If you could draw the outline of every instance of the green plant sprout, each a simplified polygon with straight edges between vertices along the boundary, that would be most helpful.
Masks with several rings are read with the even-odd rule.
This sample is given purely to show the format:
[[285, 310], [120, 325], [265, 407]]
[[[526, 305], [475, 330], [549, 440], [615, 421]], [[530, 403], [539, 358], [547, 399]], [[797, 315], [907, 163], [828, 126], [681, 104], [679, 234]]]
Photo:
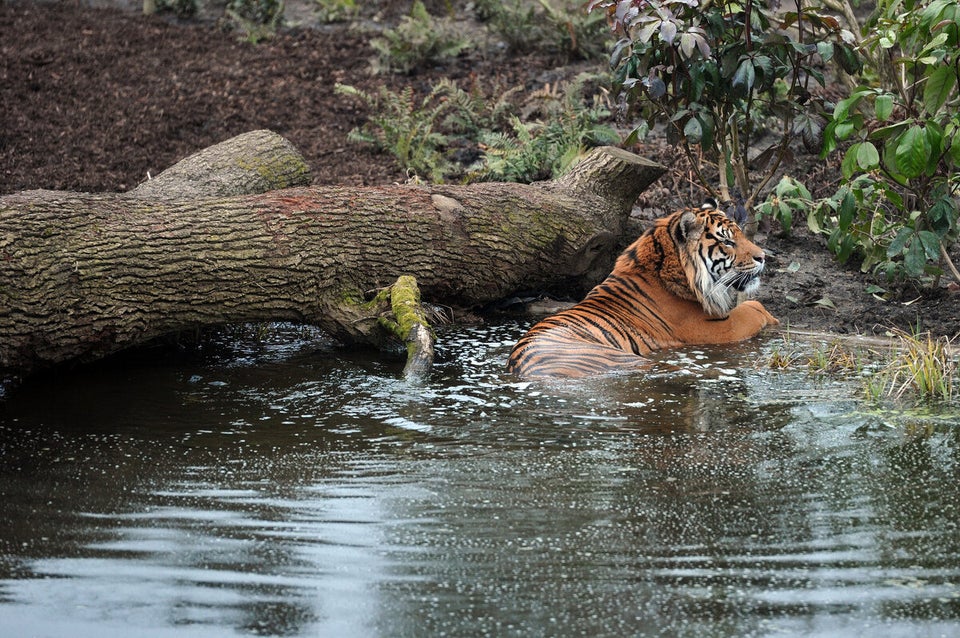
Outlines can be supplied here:
[[441, 130], [444, 122], [453, 116], [458, 103], [446, 98], [450, 93], [460, 91], [452, 82], [444, 81], [434, 86], [430, 93], [418, 101], [411, 86], [404, 88], [398, 93], [381, 86], [375, 95], [348, 85], [337, 84], [334, 89], [337, 93], [358, 97], [369, 106], [371, 114], [366, 125], [349, 133], [348, 137], [351, 141], [368, 143], [393, 155], [400, 167], [422, 178], [437, 182], [443, 181], [444, 175], [452, 171], [452, 165], [443, 152], [451, 138]]
[[[489, 180], [527, 182], [555, 177], [561, 173], [588, 147], [617, 142], [619, 134], [605, 123], [610, 110], [596, 91], [588, 99], [585, 94], [605, 79], [594, 74], [582, 74], [569, 82], [561, 82], [529, 94], [521, 104], [514, 104], [523, 97], [518, 89], [508, 90], [495, 99], [484, 99], [482, 95], [465, 91], [449, 80], [439, 81], [424, 98], [418, 99], [410, 86], [397, 93], [381, 86], [375, 95], [350, 86], [338, 85], [335, 91], [364, 100], [370, 111], [367, 124], [349, 133], [349, 139], [370, 144], [393, 155], [401, 168], [423, 179], [438, 182], [454, 177], [469, 181]], [[476, 160], [467, 167], [452, 156], [464, 149], [475, 149]]]
[[358, 10], [356, 0], [314, 0], [316, 7], [316, 14], [323, 22], [330, 23], [348, 20], [354, 16]]
[[[605, 144], [615, 144], [620, 138], [618, 132], [607, 123], [611, 112], [601, 96], [595, 93], [588, 104], [585, 94], [585, 85], [598, 79], [596, 75], [583, 73], [568, 83], [553, 85], [532, 93], [527, 102], [527, 114], [537, 111], [539, 119], [524, 121], [515, 115], [511, 117], [508, 130], [482, 131], [478, 138], [483, 152], [481, 160], [472, 170], [472, 178], [484, 180], [528, 182], [552, 178], [562, 173], [588, 148]], [[535, 109], [530, 107], [532, 102], [536, 103]]]

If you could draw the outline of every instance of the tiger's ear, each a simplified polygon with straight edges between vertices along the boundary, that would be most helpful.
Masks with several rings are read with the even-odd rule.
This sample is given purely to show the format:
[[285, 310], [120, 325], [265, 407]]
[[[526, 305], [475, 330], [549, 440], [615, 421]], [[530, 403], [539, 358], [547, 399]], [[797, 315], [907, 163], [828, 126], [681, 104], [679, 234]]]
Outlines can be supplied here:
[[693, 211], [688, 210], [682, 213], [675, 229], [675, 241], [680, 245], [684, 244], [699, 235], [701, 229], [701, 225], [696, 215]]

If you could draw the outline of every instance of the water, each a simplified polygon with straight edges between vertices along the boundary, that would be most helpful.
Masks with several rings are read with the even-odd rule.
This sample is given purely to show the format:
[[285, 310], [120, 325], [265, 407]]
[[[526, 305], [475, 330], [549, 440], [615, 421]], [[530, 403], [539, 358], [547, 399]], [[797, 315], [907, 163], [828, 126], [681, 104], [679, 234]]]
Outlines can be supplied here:
[[444, 332], [434, 375], [420, 386], [398, 380], [403, 361], [345, 353], [303, 329], [280, 325], [264, 342], [230, 341], [202, 360], [144, 362], [90, 370], [20, 388], [0, 406], [0, 626], [4, 636], [837, 636], [956, 636], [960, 628], [960, 418], [949, 414], [873, 415], [859, 402], [859, 385], [842, 379], [813, 381], [800, 372], [776, 373], [757, 365], [773, 341], [670, 355], [691, 373], [678, 373], [666, 362], [650, 374], [568, 383], [527, 383], [502, 373], [505, 356], [523, 327], [509, 323]]

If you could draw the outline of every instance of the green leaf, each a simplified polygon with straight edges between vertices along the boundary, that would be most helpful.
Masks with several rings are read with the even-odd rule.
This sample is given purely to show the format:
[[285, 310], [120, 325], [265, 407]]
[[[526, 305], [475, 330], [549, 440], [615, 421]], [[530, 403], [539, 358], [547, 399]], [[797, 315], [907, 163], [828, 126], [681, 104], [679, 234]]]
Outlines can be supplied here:
[[858, 104], [861, 99], [873, 91], [864, 89], [855, 92], [847, 98], [839, 101], [834, 108], [833, 117], [834, 121], [841, 121], [846, 120], [851, 110]]
[[908, 239], [912, 236], [912, 231], [909, 227], [903, 226], [890, 244], [887, 249], [887, 256], [890, 260], [900, 255], [903, 251]]
[[700, 123], [702, 130], [701, 140], [700, 142], [702, 146], [712, 146], [714, 139], [714, 122], [712, 118], [705, 118], [701, 115], [697, 114], [696, 118]]
[[930, 149], [928, 153], [925, 174], [929, 176], [936, 174], [942, 153], [943, 141], [943, 130], [935, 121], [929, 120], [926, 124], [924, 131], [926, 140]]
[[660, 25], [659, 35], [661, 40], [669, 44], [672, 44], [678, 30], [677, 25], [675, 22], [664, 20]]
[[921, 11], [921, 26], [929, 29], [934, 20], [938, 19], [946, 7], [951, 3], [946, 0], [933, 0]]
[[857, 171], [858, 167], [857, 157], [862, 143], [854, 143], [847, 151], [841, 163], [841, 171], [844, 178], [850, 180]]
[[847, 138], [858, 128], [855, 122], [851, 121], [835, 122], [834, 132], [837, 140], [844, 140]]
[[823, 41], [819, 41], [816, 45], [818, 54], [820, 55], [824, 62], [828, 62], [833, 56], [834, 51], [833, 49], [833, 45], [831, 42]]
[[679, 45], [680, 51], [684, 59], [690, 59], [693, 55], [693, 53], [696, 49], [696, 40], [695, 42], [696, 35], [688, 32], [686, 32], [681, 35]]
[[691, 117], [684, 126], [683, 132], [685, 137], [692, 143], [698, 143], [701, 141], [703, 133], [703, 129], [699, 120], [695, 117]]
[[658, 20], [647, 23], [642, 29], [641, 28], [635, 37], [635, 41], [643, 44], [647, 44], [650, 42], [653, 35], [660, 27], [660, 21]]
[[870, 142], [864, 142], [859, 145], [856, 157], [857, 164], [862, 170], [867, 171], [873, 170], [879, 166], [879, 154], [875, 146]]
[[835, 56], [839, 65], [846, 73], [856, 76], [863, 70], [863, 62], [856, 49], [848, 45], [835, 44]]
[[836, 127], [835, 132], [837, 140], [842, 140], [851, 136], [852, 134], [857, 133], [865, 129], [863, 114], [857, 113], [851, 115], [844, 121], [840, 121], [836, 122]]
[[881, 182], [880, 186], [883, 190], [884, 195], [897, 210], [902, 210], [904, 206], [903, 196], [899, 193], [893, 185], [888, 182]]
[[624, 38], [618, 41], [613, 48], [610, 57], [610, 68], [613, 69], [617, 68], [623, 60], [624, 56], [630, 52], [632, 43], [630, 39]]
[[780, 212], [779, 220], [781, 224], [784, 233], [790, 234], [789, 233], [792, 227], [793, 221], [793, 217], [791, 209], [788, 207], [783, 207]]
[[923, 247], [927, 259], [931, 261], [937, 261], [940, 257], [940, 238], [933, 232], [924, 230], [919, 232], [918, 236]]
[[823, 133], [823, 143], [820, 155], [821, 158], [825, 158], [837, 148], [837, 136], [835, 132], [836, 126], [836, 122], [831, 119], [824, 128]]
[[[925, 42], [920, 54], [929, 53], [929, 57], [935, 61], [930, 64], [938, 62], [943, 58], [944, 54], [943, 45], [948, 41], [949, 33], [941, 31], [932, 38]], [[922, 60], [926, 58], [921, 58]]]
[[893, 96], [890, 94], [881, 94], [876, 97], [875, 104], [875, 114], [878, 120], [885, 121], [889, 118], [892, 113], [893, 107]]
[[733, 86], [743, 86], [748, 92], [753, 88], [756, 78], [756, 74], [752, 60], [748, 58], [741, 61], [733, 78], [732, 82]]
[[778, 198], [804, 198], [809, 200], [811, 197], [809, 190], [800, 182], [786, 175], [781, 178], [775, 189], [775, 193]]
[[628, 135], [623, 142], [625, 146], [630, 147], [646, 137], [649, 127], [645, 121], [641, 121]]
[[842, 233], [848, 232], [854, 218], [856, 210], [856, 202], [852, 193], [848, 190], [841, 200], [838, 212], [838, 227]]
[[901, 136], [896, 136], [886, 140], [882, 154], [884, 167], [889, 171], [891, 178], [899, 184], [904, 185], [907, 180], [902, 174], [897, 164], [896, 157], [896, 150]]
[[916, 125], [908, 129], [899, 140], [895, 152], [896, 164], [902, 174], [907, 178], [914, 178], [923, 174], [931, 153], [931, 148], [924, 129]]
[[856, 246], [851, 236], [849, 235], [843, 235], [841, 239], [837, 253], [837, 259], [842, 263], [846, 263], [852, 255]]
[[[814, 305], [831, 309], [836, 310], [836, 305], [827, 297], [823, 297], [813, 302], [813, 306]], [[845, 261], [844, 259], [840, 261]]]
[[841, 231], [838, 229], [834, 229], [830, 235], [827, 241], [827, 248], [836, 255], [839, 255], [840, 251], [840, 243]]
[[907, 275], [915, 278], [919, 277], [923, 274], [926, 261], [924, 248], [921, 241], [915, 240], [910, 242], [904, 255], [904, 265]]
[[923, 95], [923, 107], [931, 115], [937, 114], [950, 97], [956, 85], [956, 72], [952, 65], [942, 65], [934, 68], [927, 77]]
[[958, 215], [957, 204], [952, 197], [944, 196], [937, 200], [930, 208], [926, 216], [931, 228], [939, 237], [943, 237], [952, 231], [956, 224]]
[[875, 129], [868, 134], [868, 139], [876, 140], [879, 139], [885, 139], [898, 134], [911, 125], [913, 120], [906, 120], [908, 121], [899, 122], [883, 127]]
[[806, 71], [810, 76], [814, 78], [821, 87], [826, 87], [826, 78], [824, 74], [819, 70], [811, 67], [806, 67]]
[[954, 166], [960, 166], [960, 127], [953, 134], [948, 151], [948, 156]]
[[690, 65], [690, 88], [689, 93], [691, 100], [696, 101], [702, 99], [704, 89], [707, 85], [708, 77], [701, 65], [697, 64]]
[[769, 83], [770, 79], [774, 72], [773, 62], [769, 56], [759, 55], [755, 57], [753, 62], [755, 71], [759, 70], [765, 83]]

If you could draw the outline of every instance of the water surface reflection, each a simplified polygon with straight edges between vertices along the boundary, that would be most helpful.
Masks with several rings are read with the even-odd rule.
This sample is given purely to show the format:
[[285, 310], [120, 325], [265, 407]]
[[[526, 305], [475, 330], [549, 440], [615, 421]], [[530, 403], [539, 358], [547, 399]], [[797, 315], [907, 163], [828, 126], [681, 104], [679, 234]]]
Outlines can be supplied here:
[[958, 424], [945, 417], [928, 436], [912, 436], [862, 411], [854, 384], [812, 381], [798, 374], [776, 374], [754, 366], [765, 344], [754, 342], [732, 350], [679, 353], [652, 375], [608, 378], [575, 384], [527, 383], [501, 373], [506, 353], [523, 328], [508, 323], [445, 333], [438, 368], [428, 383], [410, 387], [397, 379], [401, 363], [346, 355], [314, 336], [282, 330], [266, 343], [197, 362], [103, 369], [20, 389], [0, 409], [0, 579], [0, 617], [12, 635], [118, 635], [555, 636], [957, 635], [960, 631], [960, 512], [958, 508]]

